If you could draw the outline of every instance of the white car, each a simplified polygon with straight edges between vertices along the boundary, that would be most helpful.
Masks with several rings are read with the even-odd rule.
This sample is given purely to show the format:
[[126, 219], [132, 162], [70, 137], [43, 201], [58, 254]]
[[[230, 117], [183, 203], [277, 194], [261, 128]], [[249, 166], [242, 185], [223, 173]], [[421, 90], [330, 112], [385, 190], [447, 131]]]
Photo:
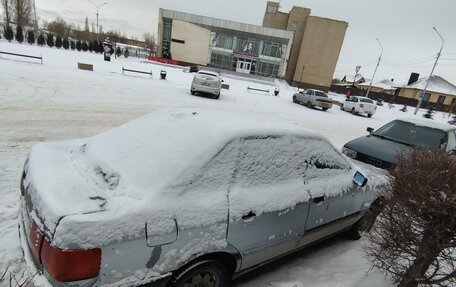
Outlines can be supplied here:
[[325, 111], [332, 107], [333, 102], [332, 101], [325, 92], [318, 90], [312, 89], [311, 89], [304, 91], [300, 91], [299, 93], [295, 93], [293, 96], [293, 102], [305, 105], [310, 108], [313, 108], [317, 106], [322, 108], [323, 111]]
[[363, 113], [367, 114], [368, 117], [372, 117], [372, 115], [376, 113], [377, 108], [376, 104], [370, 99], [366, 97], [358, 96], [353, 96], [349, 97], [344, 101], [340, 107], [341, 110], [349, 111], [354, 114]]
[[197, 92], [205, 93], [207, 94], [211, 94], [214, 99], [218, 99], [220, 95], [221, 89], [221, 80], [220, 75], [216, 72], [204, 70], [199, 70], [194, 76], [191, 87], [191, 94], [193, 95]]

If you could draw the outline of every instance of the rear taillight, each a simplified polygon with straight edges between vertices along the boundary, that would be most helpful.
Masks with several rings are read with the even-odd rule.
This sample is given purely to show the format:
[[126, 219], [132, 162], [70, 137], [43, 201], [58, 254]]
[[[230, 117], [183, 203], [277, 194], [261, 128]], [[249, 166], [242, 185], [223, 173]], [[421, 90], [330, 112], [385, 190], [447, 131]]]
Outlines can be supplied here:
[[31, 250], [35, 258], [38, 262], [41, 262], [40, 255], [43, 241], [44, 237], [43, 233], [40, 231], [35, 222], [32, 222], [31, 228], [30, 231], [28, 238], [28, 242]]
[[93, 278], [98, 276], [101, 262], [101, 249], [97, 248], [89, 249], [69, 249], [65, 250], [51, 245], [49, 241], [45, 238], [41, 250], [41, 260], [43, 265], [51, 276], [58, 281], [63, 282], [75, 281]]
[[359, 106], [359, 107], [364, 108], [364, 104], [360, 103]]

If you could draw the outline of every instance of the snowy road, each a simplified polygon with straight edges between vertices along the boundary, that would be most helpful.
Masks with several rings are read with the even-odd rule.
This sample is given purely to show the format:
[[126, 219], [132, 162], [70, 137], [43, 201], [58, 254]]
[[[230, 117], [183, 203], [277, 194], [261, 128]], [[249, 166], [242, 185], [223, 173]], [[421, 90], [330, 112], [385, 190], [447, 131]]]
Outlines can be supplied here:
[[[313, 129], [325, 135], [339, 148], [350, 139], [364, 135], [367, 126], [377, 128], [392, 119], [405, 116], [397, 108], [392, 110], [382, 106], [372, 118], [351, 115], [334, 107], [327, 112], [309, 109], [292, 103], [291, 96], [296, 90], [285, 83], [276, 81], [276, 85], [280, 87], [280, 98], [246, 92], [246, 86], [251, 86], [271, 88], [268, 84], [252, 83], [236, 78], [225, 77], [225, 83], [230, 85], [230, 90], [223, 90], [219, 101], [190, 95], [189, 87], [193, 76], [179, 69], [144, 63], [134, 59], [115, 59], [110, 63], [103, 61], [102, 56], [83, 52], [67, 51], [4, 42], [0, 39], [0, 50], [38, 55], [43, 54], [44, 64], [6, 56], [0, 57], [0, 191], [2, 199], [0, 205], [0, 276], [8, 268], [5, 278], [0, 282], [0, 286], [8, 286], [10, 274], [16, 274], [19, 280], [24, 269], [18, 242], [17, 215], [19, 196], [19, 180], [23, 163], [32, 144], [39, 141], [51, 141], [91, 136], [164, 106], [169, 107], [184, 106], [236, 110], [274, 115], [293, 121], [304, 127]], [[372, 271], [368, 274], [369, 263], [362, 255], [362, 241], [352, 242], [339, 237], [272, 264], [236, 282], [240, 286], [392, 286], [382, 274]], [[122, 75], [121, 66], [154, 72], [154, 78], [132, 75]], [[77, 62], [94, 63], [94, 72], [83, 71], [76, 68]], [[160, 69], [165, 69], [168, 74], [168, 81], [158, 81]]]

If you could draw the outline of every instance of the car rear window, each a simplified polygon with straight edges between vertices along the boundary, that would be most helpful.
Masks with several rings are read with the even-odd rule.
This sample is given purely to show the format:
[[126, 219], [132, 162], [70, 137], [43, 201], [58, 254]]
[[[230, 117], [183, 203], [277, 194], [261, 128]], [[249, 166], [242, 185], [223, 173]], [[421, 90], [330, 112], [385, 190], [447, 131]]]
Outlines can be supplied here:
[[210, 73], [204, 72], [200, 72], [197, 74], [204, 75], [208, 75], [213, 77], [217, 77], [217, 75]]
[[374, 102], [370, 99], [364, 98], [360, 98], [360, 101], [366, 103], [372, 103]]
[[325, 93], [316, 91], [316, 93], [315, 91], [316, 96], [328, 98], [328, 97]]

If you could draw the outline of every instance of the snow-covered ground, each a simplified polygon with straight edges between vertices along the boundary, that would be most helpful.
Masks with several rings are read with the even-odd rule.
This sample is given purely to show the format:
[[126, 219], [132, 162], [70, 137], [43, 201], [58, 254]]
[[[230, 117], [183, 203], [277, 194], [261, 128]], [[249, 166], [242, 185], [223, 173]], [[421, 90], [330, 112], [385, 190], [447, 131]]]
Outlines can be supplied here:
[[[38, 55], [43, 55], [43, 66], [36, 60], [0, 54], [0, 277], [8, 267], [0, 286], [9, 286], [10, 274], [15, 274], [17, 281], [21, 278], [25, 269], [18, 240], [17, 223], [17, 213], [19, 205], [19, 181], [24, 160], [33, 143], [91, 136], [163, 107], [202, 107], [218, 110], [235, 110], [247, 113], [255, 112], [282, 118], [319, 132], [327, 137], [340, 149], [346, 141], [366, 134], [366, 127], [378, 128], [392, 119], [413, 115], [410, 107], [408, 114], [399, 111], [400, 106], [389, 109], [387, 105], [380, 107], [372, 118], [354, 116], [335, 107], [326, 112], [310, 109], [292, 103], [291, 98], [296, 89], [281, 81], [252, 82], [237, 76], [222, 75], [230, 90], [223, 90], [219, 100], [190, 95], [190, 86], [193, 75], [180, 68], [142, 62], [137, 59], [115, 59], [106, 63], [101, 55], [86, 52], [68, 51], [0, 41], [0, 51]], [[235, 282], [239, 286], [393, 286], [380, 272], [370, 270], [370, 264], [363, 256], [362, 245], [364, 241], [351, 242], [341, 237], [307, 249], [271, 265]], [[245, 91], [247, 86], [268, 89], [272, 92], [276, 86], [280, 88], [280, 97]], [[122, 74], [122, 67], [152, 72], [154, 77], [132, 73]], [[77, 62], [94, 64], [94, 72], [77, 69]], [[167, 71], [167, 81], [157, 80], [162, 69]], [[445, 122], [442, 114], [437, 113], [434, 120]], [[334, 98], [342, 102], [343, 95], [330, 94]]]

